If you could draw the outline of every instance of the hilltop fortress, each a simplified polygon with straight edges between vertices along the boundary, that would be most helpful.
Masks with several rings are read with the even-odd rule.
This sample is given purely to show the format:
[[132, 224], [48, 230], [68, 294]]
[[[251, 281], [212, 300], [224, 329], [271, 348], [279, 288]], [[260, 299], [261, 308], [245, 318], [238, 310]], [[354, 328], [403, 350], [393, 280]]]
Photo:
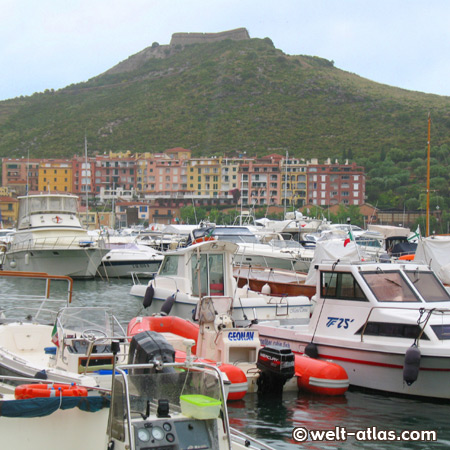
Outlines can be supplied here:
[[151, 46], [146, 48], [140, 52], [133, 55], [102, 74], [109, 74], [109, 75], [129, 72], [135, 70], [147, 61], [151, 59], [157, 58], [161, 59], [166, 58], [175, 53], [185, 46], [200, 43], [212, 43], [222, 41], [227, 39], [236, 40], [249, 40], [250, 36], [246, 28], [237, 28], [237, 29], [216, 33], [175, 33], [173, 34], [169, 45], [161, 45], [155, 41]]
[[220, 41], [228, 39], [235, 40], [249, 40], [250, 38], [249, 34], [246, 28], [238, 28], [236, 29], [222, 32], [214, 33], [174, 33], [171, 39], [170, 46], [183, 45], [187, 45], [199, 43], [211, 43]]

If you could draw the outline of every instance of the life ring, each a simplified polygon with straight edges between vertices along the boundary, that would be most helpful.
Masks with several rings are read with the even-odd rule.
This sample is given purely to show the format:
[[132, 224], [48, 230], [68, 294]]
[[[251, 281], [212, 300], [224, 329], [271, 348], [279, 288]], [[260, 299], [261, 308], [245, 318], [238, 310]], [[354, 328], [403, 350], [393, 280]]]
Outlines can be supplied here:
[[205, 237], [201, 237], [194, 240], [192, 244], [202, 243], [203, 242], [211, 241], [215, 240], [215, 237], [211, 236], [203, 236]]
[[15, 399], [45, 398], [56, 397], [86, 397], [88, 393], [87, 389], [73, 384], [23, 384], [25, 385], [20, 385], [15, 388]]

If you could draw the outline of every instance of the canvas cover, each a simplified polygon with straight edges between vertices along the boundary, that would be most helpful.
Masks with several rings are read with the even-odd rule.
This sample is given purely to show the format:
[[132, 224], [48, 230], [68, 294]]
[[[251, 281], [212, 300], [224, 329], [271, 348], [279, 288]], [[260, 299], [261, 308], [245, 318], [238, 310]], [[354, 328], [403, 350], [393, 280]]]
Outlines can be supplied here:
[[313, 259], [306, 279], [304, 284], [311, 285], [316, 285], [316, 275], [317, 271], [314, 267], [318, 264], [325, 261], [337, 261], [338, 259], [342, 261], [358, 261], [361, 259], [358, 246], [354, 241], [350, 241], [345, 246], [345, 239], [340, 238], [338, 239], [332, 239], [320, 240], [316, 243], [316, 247]]
[[444, 284], [450, 284], [450, 236], [431, 236], [431, 237], [419, 239], [414, 261], [420, 262], [429, 265]]

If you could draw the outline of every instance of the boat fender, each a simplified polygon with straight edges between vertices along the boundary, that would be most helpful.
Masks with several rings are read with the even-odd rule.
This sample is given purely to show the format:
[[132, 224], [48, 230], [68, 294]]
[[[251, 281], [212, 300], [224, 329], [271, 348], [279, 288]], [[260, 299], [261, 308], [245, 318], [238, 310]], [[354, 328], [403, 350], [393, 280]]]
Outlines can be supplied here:
[[175, 301], [176, 297], [176, 293], [174, 293], [166, 299], [161, 307], [160, 312], [160, 314], [165, 315], [169, 315]]
[[269, 284], [267, 283], [266, 283], [262, 286], [261, 291], [261, 293], [266, 295], [270, 295], [271, 293], [271, 288]]
[[147, 307], [151, 306], [154, 294], [154, 289], [151, 283], [147, 288], [144, 296], [143, 303], [144, 308], [149, 308]]
[[310, 357], [311, 358], [317, 359], [319, 357], [318, 352], [317, 345], [311, 342], [307, 344], [304, 350], [304, 354]]
[[403, 379], [408, 386], [410, 386], [417, 380], [420, 368], [421, 353], [419, 349], [415, 344], [406, 351], [403, 370]]

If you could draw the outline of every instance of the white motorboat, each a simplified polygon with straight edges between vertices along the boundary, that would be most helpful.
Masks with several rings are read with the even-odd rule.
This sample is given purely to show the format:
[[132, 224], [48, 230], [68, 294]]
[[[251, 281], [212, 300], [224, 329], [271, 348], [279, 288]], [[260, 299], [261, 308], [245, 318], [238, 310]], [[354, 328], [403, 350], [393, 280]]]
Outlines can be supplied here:
[[[90, 450], [109, 449], [121, 450], [204, 449], [230, 450], [259, 449], [274, 450], [263, 443], [230, 428], [221, 374], [215, 367], [191, 362], [174, 363], [174, 350], [158, 336], [144, 333], [143, 339], [133, 339], [131, 346], [134, 352], [130, 356], [130, 364], [116, 366], [112, 390], [88, 390], [81, 386], [72, 386], [36, 384], [24, 378], [13, 394], [3, 394], [0, 400], [0, 430], [3, 446], [10, 448], [32, 448], [38, 450], [51, 450], [55, 449], [76, 450], [83, 448]], [[72, 396], [73, 388], [78, 392]]]
[[242, 226], [207, 226], [193, 230], [188, 245], [193, 242], [198, 242], [203, 240], [205, 236], [215, 238], [221, 241], [226, 241], [236, 243], [238, 247], [234, 257], [234, 265], [241, 265], [264, 266], [271, 268], [276, 268], [306, 272], [308, 271], [314, 252], [314, 248], [305, 248], [298, 242], [279, 239], [272, 239], [266, 243], [261, 242], [253, 232], [248, 227]]
[[[45, 291], [42, 296], [36, 292], [32, 295], [17, 295], [13, 305], [0, 311], [0, 374], [4, 375], [49, 380], [59, 383], [75, 383], [90, 386], [110, 387], [113, 358], [111, 350], [111, 341], [116, 340], [121, 342], [121, 362], [124, 362], [126, 351], [125, 332], [108, 308], [94, 307], [69, 307], [72, 293], [72, 280], [68, 277], [34, 273], [0, 272], [3, 282], [5, 277], [17, 277], [24, 286], [28, 282], [45, 280]], [[67, 297], [61, 298], [55, 297], [50, 291], [50, 285], [56, 290], [60, 289], [59, 282], [67, 283]], [[12, 294], [5, 293], [11, 303]]]
[[50, 273], [54, 275], [67, 275], [73, 278], [93, 278], [103, 256], [108, 250], [100, 248], [97, 242], [92, 241], [86, 230], [81, 226], [77, 210], [77, 197], [73, 195], [53, 194], [44, 194], [19, 197], [19, 216], [17, 230], [5, 253], [3, 265], [4, 270], [40, 272]]
[[148, 246], [135, 244], [128, 244], [124, 246], [110, 250], [102, 259], [100, 266], [98, 268], [98, 272], [101, 277], [110, 278], [120, 278], [131, 277], [131, 272], [138, 272], [142, 275], [147, 273], [150, 277], [157, 272], [163, 259], [162, 253]]
[[148, 284], [140, 284], [134, 275], [130, 294], [144, 299], [143, 303], [148, 309], [149, 314], [164, 312], [183, 318], [191, 318], [194, 310], [200, 298], [205, 296], [228, 297], [233, 298], [233, 319], [238, 321], [267, 320], [281, 318], [286, 320], [309, 318], [311, 302], [307, 296], [271, 296], [252, 291], [248, 287], [238, 288], [233, 273], [233, 259], [238, 245], [231, 242], [218, 240], [208, 240], [173, 251], [165, 253], [164, 259], [156, 276]]
[[260, 323], [254, 326], [258, 330], [263, 345], [283, 345], [300, 354], [304, 353], [335, 362], [345, 369], [353, 386], [404, 395], [450, 399], [450, 385], [448, 381], [450, 370], [450, 296], [432, 270], [427, 266], [416, 263], [368, 263], [337, 260], [317, 265], [317, 287], [316, 302], [311, 319], [308, 324], [284, 325], [279, 321]]

